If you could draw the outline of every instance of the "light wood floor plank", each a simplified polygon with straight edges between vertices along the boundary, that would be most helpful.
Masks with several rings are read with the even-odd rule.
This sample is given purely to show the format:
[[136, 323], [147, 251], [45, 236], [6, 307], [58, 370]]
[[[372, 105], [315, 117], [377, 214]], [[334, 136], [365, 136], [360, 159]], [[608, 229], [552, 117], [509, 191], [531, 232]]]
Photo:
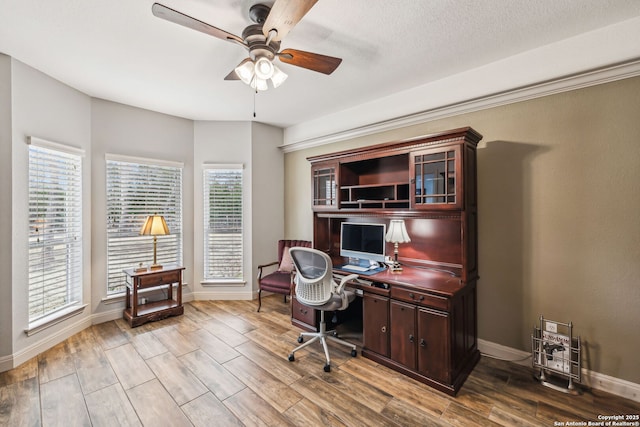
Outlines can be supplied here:
[[247, 388], [242, 391], [230, 397], [223, 402], [226, 407], [230, 409], [241, 422], [246, 426], [295, 426], [290, 421], [279, 412], [250, 389]]
[[109, 362], [103, 350], [99, 347], [87, 347], [73, 354], [76, 372], [81, 386], [84, 393], [87, 394], [105, 387], [118, 383], [118, 379]]
[[26, 362], [19, 366], [14, 369], [8, 370], [10, 371], [0, 372], [0, 387], [8, 385], [17, 383], [28, 379], [37, 378], [38, 376], [38, 357], [33, 357]]
[[294, 363], [292, 363], [280, 355], [275, 355], [261, 347], [257, 344], [253, 342], [247, 342], [235, 348], [242, 354], [242, 355], [267, 371], [284, 383], [288, 385], [301, 378], [305, 373]]
[[84, 398], [78, 379], [75, 373], [70, 375], [50, 381], [41, 385], [41, 397], [43, 426], [58, 426], [62, 427], [83, 426], [90, 426], [91, 424]]
[[129, 426], [142, 426], [126, 394], [119, 383], [115, 384], [85, 395], [85, 399], [93, 427], [107, 427], [118, 426], [122, 427]]
[[220, 339], [208, 331], [203, 329], [198, 330], [186, 335], [189, 340], [198, 346], [219, 363], [223, 363], [239, 356], [240, 353]]
[[120, 346], [124, 344], [128, 343], [128, 336], [113, 322], [106, 322], [101, 324], [93, 325], [91, 328], [96, 339], [103, 349], [106, 350]]
[[37, 426], [41, 425], [40, 407], [40, 391], [37, 376], [0, 387], [0, 425], [5, 426], [17, 426], [21, 425], [30, 426]]
[[211, 393], [207, 393], [183, 405], [181, 408], [193, 424], [197, 427], [210, 427], [214, 425], [229, 427], [240, 427], [244, 425], [240, 420]]
[[187, 366], [200, 380], [218, 399], [223, 400], [246, 388], [246, 385], [220, 364], [215, 361], [206, 353], [202, 350], [198, 350], [184, 355], [179, 358], [185, 366]]
[[194, 343], [190, 341], [181, 333], [173, 327], [169, 327], [154, 331], [153, 333], [160, 342], [173, 354], [177, 357], [195, 350], [199, 347]]
[[247, 341], [247, 338], [242, 334], [232, 329], [227, 325], [215, 319], [209, 319], [203, 323], [203, 327], [228, 345], [234, 347], [243, 343]]
[[112, 367], [124, 389], [126, 390], [151, 380], [156, 377], [144, 361], [135, 350], [132, 344], [126, 344], [119, 347], [106, 351], [105, 353]]
[[143, 425], [147, 426], [162, 427], [179, 427], [183, 426], [188, 427], [192, 426], [190, 421], [163, 387], [157, 379], [152, 380], [125, 391], [132, 404]]
[[198, 397], [206, 393], [208, 390], [196, 376], [181, 362], [172, 354], [167, 352], [147, 360], [147, 363], [156, 376], [179, 406]]
[[38, 369], [40, 382], [44, 383], [73, 374], [75, 373], [75, 369], [73, 357], [70, 352], [66, 341], [44, 352], [38, 356]]
[[284, 414], [295, 426], [319, 426], [342, 427], [345, 423], [328, 411], [305, 398], [300, 401], [295, 405], [288, 409]]
[[280, 412], [285, 411], [302, 399], [301, 395], [280, 380], [245, 357], [241, 356], [223, 364], [223, 366], [232, 373], [255, 392], [259, 393], [260, 397], [269, 403]]
[[163, 353], [167, 352], [168, 350], [152, 332], [146, 332], [141, 334], [136, 335], [130, 338], [131, 343], [137, 351], [140, 356], [144, 359], [148, 359]]
[[388, 418], [374, 411], [369, 410], [364, 404], [354, 399], [350, 396], [339, 391], [324, 381], [312, 375], [308, 375], [290, 386], [297, 391], [303, 396], [329, 412], [342, 421], [345, 425], [354, 426], [360, 425], [373, 426], [397, 426], [397, 424]]

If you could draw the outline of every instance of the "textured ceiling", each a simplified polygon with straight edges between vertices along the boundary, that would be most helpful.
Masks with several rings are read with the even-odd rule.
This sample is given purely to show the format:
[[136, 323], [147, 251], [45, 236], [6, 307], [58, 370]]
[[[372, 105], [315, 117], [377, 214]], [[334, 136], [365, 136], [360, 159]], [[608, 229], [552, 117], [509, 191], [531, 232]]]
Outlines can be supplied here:
[[[290, 76], [283, 86], [256, 94], [242, 82], [222, 80], [246, 55], [246, 51], [239, 46], [154, 17], [151, 13], [152, 0], [0, 0], [0, 51], [92, 96], [191, 119], [212, 120], [253, 120], [254, 101], [257, 121], [288, 127], [356, 106], [588, 32], [640, 16], [640, 1], [632, 0], [320, 0], [283, 41], [282, 48], [295, 48], [343, 58], [343, 62], [333, 74], [328, 76], [281, 63], [277, 64]], [[246, 13], [252, 0], [160, 0], [165, 5], [237, 35], [250, 23]]]

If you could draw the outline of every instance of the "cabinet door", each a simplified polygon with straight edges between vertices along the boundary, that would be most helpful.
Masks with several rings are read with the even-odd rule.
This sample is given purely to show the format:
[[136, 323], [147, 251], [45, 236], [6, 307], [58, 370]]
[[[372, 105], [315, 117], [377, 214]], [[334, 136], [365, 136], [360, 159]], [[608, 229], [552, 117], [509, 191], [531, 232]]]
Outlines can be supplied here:
[[337, 188], [337, 183], [338, 179], [337, 172], [338, 168], [336, 163], [326, 163], [312, 166], [312, 207], [315, 209], [338, 209]]
[[389, 298], [373, 294], [365, 293], [363, 297], [363, 347], [386, 357], [389, 357]]
[[416, 370], [416, 306], [396, 301], [390, 302], [391, 338], [391, 358], [395, 361], [413, 370]]
[[459, 145], [443, 147], [412, 152], [410, 163], [411, 189], [411, 207], [418, 209], [461, 209], [463, 205], [463, 186], [461, 149]]
[[417, 321], [418, 325], [418, 372], [429, 377], [446, 383], [450, 383], [450, 368], [449, 333], [449, 318], [447, 313], [437, 311], [428, 309], [419, 309]]

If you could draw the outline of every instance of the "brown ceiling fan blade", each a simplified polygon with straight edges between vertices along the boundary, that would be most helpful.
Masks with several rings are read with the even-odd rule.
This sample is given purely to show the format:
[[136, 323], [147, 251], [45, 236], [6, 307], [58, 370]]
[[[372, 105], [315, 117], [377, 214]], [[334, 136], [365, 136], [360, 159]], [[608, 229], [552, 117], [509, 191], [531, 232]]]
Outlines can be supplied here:
[[339, 66], [343, 59], [314, 53], [292, 49], [286, 49], [277, 54], [281, 62], [308, 69], [330, 75]]
[[270, 11], [268, 16], [263, 25], [263, 32], [266, 38], [271, 30], [274, 29], [278, 32], [272, 36], [272, 40], [281, 41], [286, 35], [302, 18], [315, 4], [318, 0], [276, 0]]
[[244, 45], [244, 41], [239, 37], [223, 30], [196, 19], [158, 3], [154, 3], [152, 6], [152, 11], [153, 15], [162, 19], [184, 26], [227, 41], [234, 41]]

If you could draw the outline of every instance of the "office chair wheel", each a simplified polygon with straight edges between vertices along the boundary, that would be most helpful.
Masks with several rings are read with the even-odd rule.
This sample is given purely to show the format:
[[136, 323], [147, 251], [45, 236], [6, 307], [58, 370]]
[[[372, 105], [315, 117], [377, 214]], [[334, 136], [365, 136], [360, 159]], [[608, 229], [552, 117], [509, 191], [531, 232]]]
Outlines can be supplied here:
[[290, 355], [289, 353], [288, 360], [291, 362], [295, 361], [295, 358], [293, 353], [291, 353]]
[[324, 364], [324, 372], [330, 372], [331, 365], [330, 364], [326, 364], [325, 366]]
[[297, 338], [297, 342], [299, 343], [303, 343], [304, 340], [302, 336], [300, 336]]
[[354, 349], [351, 350], [351, 355], [352, 357], [356, 357], [357, 355], [357, 351]]

